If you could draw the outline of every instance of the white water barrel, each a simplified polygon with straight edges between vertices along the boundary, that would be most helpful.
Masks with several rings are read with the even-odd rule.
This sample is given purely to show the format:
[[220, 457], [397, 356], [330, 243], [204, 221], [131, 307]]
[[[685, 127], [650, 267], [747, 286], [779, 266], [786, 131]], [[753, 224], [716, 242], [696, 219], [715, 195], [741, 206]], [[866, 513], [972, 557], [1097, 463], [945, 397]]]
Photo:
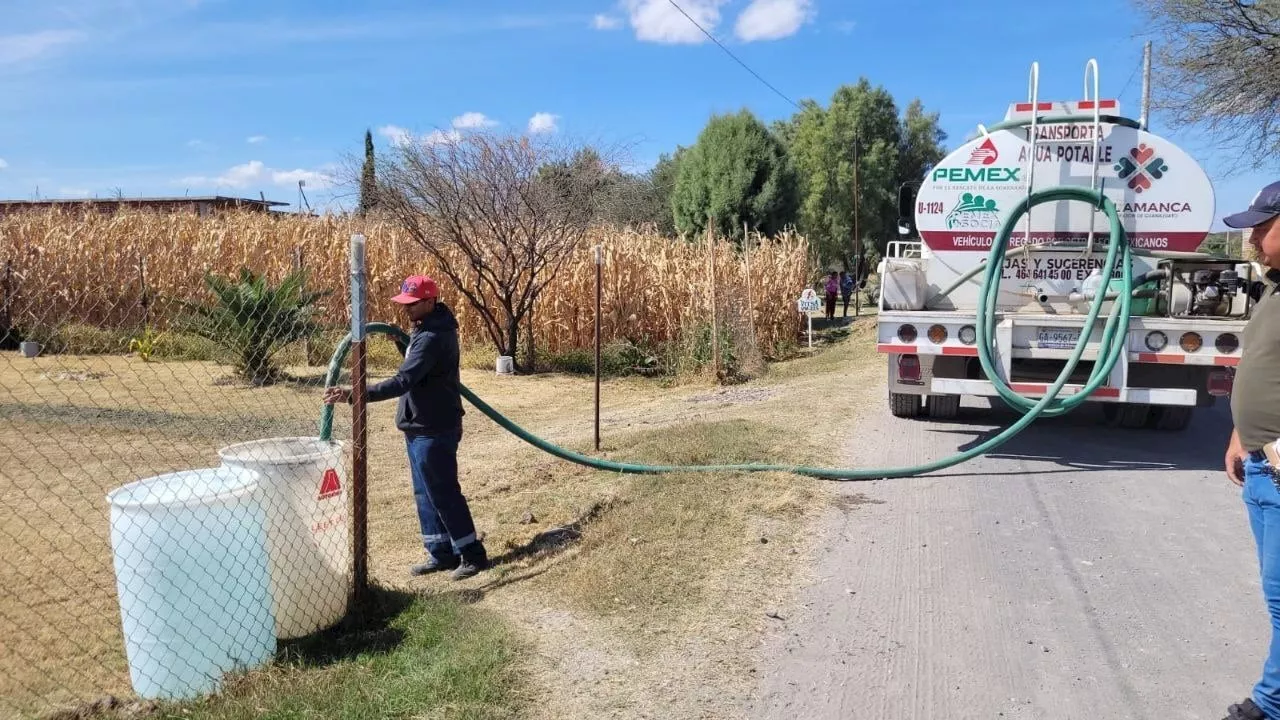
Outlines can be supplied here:
[[133, 482], [109, 492], [110, 533], [125, 646], [132, 688], [145, 699], [188, 699], [218, 690], [223, 674], [254, 667], [270, 660], [276, 649], [266, 554], [265, 518], [257, 473], [236, 468], [214, 468], [177, 472]]
[[352, 551], [350, 539], [350, 515], [347, 491], [348, 475], [341, 442], [325, 442], [316, 437], [279, 437], [232, 445], [218, 450], [224, 466], [251, 469], [262, 474], [262, 494], [267, 520], [267, 542], [276, 633], [280, 639], [297, 638], [334, 625], [346, 614], [352, 580]]

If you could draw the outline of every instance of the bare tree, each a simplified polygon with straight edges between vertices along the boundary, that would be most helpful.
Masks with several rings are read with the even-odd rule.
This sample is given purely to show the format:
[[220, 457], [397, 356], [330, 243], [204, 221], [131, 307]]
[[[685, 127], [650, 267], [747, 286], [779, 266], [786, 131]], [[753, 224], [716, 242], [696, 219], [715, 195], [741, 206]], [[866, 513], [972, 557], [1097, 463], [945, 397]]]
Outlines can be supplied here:
[[575, 153], [548, 140], [470, 132], [462, 136], [428, 138], [401, 143], [378, 161], [378, 203], [381, 211], [399, 223], [439, 264], [442, 270], [482, 318], [499, 354], [512, 356], [520, 370], [533, 369], [516, 357], [520, 329], [544, 288], [555, 279], [574, 250], [578, 249], [595, 215], [603, 184], [590, 168], [574, 166]]
[[1280, 154], [1280, 45], [1280, 0], [1133, 0], [1149, 16], [1151, 34], [1159, 40], [1152, 64], [1159, 91], [1152, 93], [1152, 106], [1170, 111], [1176, 123], [1201, 124], [1213, 132], [1221, 146], [1233, 146], [1240, 151], [1244, 166], [1255, 168], [1274, 164]]

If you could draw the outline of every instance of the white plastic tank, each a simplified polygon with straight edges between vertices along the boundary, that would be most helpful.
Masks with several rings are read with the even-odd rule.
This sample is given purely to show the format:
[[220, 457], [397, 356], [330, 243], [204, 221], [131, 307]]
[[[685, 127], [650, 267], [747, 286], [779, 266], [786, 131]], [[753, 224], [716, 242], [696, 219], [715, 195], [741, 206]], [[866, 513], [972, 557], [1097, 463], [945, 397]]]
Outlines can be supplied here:
[[901, 258], [883, 258], [882, 293], [884, 307], [890, 310], [920, 310], [924, 308], [926, 300], [925, 296], [927, 285], [925, 273], [918, 260]]
[[348, 476], [341, 442], [325, 442], [317, 437], [280, 437], [235, 444], [218, 450], [224, 466], [250, 469], [262, 473], [262, 496], [267, 518], [267, 540], [276, 634], [281, 639], [297, 638], [334, 625], [346, 614], [352, 579], [352, 551], [349, 531]]
[[133, 482], [109, 492], [110, 534], [126, 654], [133, 690], [145, 699], [188, 699], [217, 690], [222, 676], [229, 672], [250, 669], [272, 659], [276, 649], [266, 549], [265, 514], [260, 501], [260, 475], [251, 471], [225, 467], [177, 472]]

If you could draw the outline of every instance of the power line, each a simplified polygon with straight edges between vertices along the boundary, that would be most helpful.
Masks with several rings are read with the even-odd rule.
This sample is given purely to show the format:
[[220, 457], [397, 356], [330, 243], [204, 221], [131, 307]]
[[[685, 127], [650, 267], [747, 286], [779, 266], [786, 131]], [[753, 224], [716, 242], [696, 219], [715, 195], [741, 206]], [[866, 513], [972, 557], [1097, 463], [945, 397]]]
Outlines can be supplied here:
[[686, 12], [675, 0], [667, 0], [674, 7], [727, 54], [758, 80], [780, 97], [798, 109], [801, 108], [798, 104], [771, 84], [739, 58]]

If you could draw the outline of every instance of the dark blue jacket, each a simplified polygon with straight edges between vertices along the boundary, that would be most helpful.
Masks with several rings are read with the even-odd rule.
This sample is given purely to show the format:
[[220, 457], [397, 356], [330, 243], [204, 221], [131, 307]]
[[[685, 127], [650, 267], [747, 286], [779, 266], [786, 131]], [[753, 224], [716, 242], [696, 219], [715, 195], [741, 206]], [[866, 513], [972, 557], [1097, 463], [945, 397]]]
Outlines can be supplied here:
[[367, 399], [373, 402], [399, 397], [395, 423], [402, 432], [415, 435], [436, 435], [461, 431], [464, 412], [460, 396], [458, 323], [452, 312], [444, 303], [437, 301], [435, 308], [414, 329], [402, 364], [394, 377], [367, 387]]

